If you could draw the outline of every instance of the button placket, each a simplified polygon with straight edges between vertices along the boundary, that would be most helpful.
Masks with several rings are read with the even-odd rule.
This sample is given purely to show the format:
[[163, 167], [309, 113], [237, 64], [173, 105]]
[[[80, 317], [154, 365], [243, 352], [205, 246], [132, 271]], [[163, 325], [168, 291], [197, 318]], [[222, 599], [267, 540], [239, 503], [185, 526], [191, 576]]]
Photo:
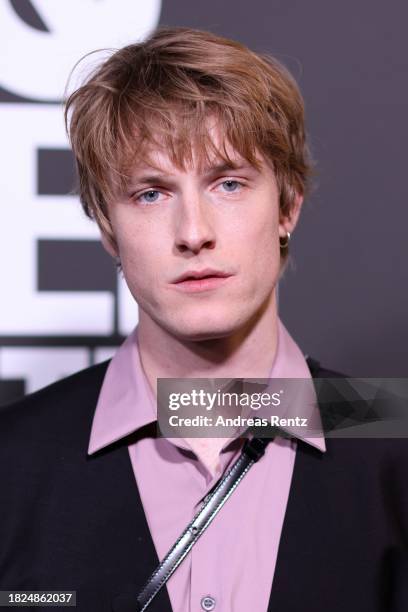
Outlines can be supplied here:
[[213, 533], [213, 523], [207, 531], [206, 530], [191, 551], [191, 571], [190, 576], [191, 580], [190, 603], [191, 610], [215, 611], [221, 607], [221, 597], [220, 593], [221, 585], [220, 569], [218, 565], [218, 551], [216, 533]]

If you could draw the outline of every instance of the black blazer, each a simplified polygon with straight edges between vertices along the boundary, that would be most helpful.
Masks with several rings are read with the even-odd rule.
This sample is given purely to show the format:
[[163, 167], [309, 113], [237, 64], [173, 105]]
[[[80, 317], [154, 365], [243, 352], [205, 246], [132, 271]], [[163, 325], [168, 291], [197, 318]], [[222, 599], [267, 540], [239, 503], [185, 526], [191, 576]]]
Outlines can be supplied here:
[[[159, 563], [142, 507], [127, 449], [131, 437], [110, 446], [89, 458], [87, 452], [93, 415], [107, 364], [90, 368], [52, 385], [0, 411], [0, 590], [77, 590], [77, 610], [85, 612], [125, 612], [135, 609], [133, 597]], [[327, 452], [322, 454], [307, 444], [299, 442], [268, 612], [408, 612], [408, 442], [403, 439], [327, 439]], [[151, 612], [172, 611], [165, 587], [151, 603]], [[332, 377], [337, 375], [310, 361], [313, 377]]]

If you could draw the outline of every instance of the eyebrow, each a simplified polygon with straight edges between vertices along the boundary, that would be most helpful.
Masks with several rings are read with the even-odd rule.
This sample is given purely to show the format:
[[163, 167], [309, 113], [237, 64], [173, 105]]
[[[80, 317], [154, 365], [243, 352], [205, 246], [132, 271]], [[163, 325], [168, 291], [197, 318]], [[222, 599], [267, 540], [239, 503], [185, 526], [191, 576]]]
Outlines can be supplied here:
[[233, 170], [235, 171], [241, 169], [245, 168], [250, 165], [243, 160], [241, 163], [229, 162], [224, 162], [213, 166], [209, 166], [206, 170], [204, 174], [207, 175], [226, 172], [226, 171]]
[[131, 185], [140, 183], [144, 184], [153, 185], [159, 182], [166, 181], [170, 179], [175, 175], [171, 174], [164, 174], [156, 173], [158, 174], [141, 175], [143, 174], [133, 176], [129, 182]]
[[[175, 174], [170, 173], [161, 173], [159, 172], [155, 174], [151, 173], [147, 174], [137, 174], [133, 176], [129, 182], [129, 186], [133, 187], [138, 184], [149, 185], [155, 185], [158, 183], [171, 181]], [[224, 162], [211, 166], [209, 166], [204, 170], [203, 175], [207, 177], [222, 173], [229, 171], [236, 171], [251, 168], [256, 169], [243, 159], [242, 162]]]

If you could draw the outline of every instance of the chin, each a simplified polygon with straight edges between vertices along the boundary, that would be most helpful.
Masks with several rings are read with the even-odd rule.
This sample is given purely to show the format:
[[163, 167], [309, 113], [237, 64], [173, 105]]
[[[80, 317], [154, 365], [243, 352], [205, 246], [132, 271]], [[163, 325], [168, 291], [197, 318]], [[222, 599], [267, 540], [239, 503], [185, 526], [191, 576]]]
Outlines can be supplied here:
[[199, 341], [212, 340], [229, 337], [241, 330], [247, 322], [247, 319], [241, 315], [234, 317], [231, 312], [217, 317], [208, 315], [203, 313], [201, 316], [183, 316], [183, 318], [177, 321], [173, 320], [167, 323], [167, 330], [175, 336], [185, 341]]
[[180, 339], [184, 341], [189, 341], [193, 342], [214, 340], [223, 338], [231, 336], [235, 330], [226, 329], [202, 328], [188, 330], [184, 329], [179, 332], [174, 334]]

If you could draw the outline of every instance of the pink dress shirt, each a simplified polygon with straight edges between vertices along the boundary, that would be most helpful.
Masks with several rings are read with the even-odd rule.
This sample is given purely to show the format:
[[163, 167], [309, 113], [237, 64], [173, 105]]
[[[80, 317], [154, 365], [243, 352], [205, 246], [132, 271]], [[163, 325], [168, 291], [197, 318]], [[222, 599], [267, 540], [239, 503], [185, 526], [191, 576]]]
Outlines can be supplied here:
[[[220, 512], [167, 583], [167, 587], [174, 612], [198, 612], [202, 610], [230, 612], [266, 611], [270, 596], [281, 534], [290, 489], [296, 452], [296, 441], [277, 437], [268, 446], [262, 459], [252, 467]], [[199, 509], [206, 495], [238, 456], [242, 446], [242, 438], [226, 442], [220, 453], [219, 468], [213, 477], [182, 439], [154, 437], [149, 434], [127, 447], [149, 527], [159, 559], [163, 558], [188, 523]], [[106, 373], [95, 412], [88, 451], [89, 455], [158, 419], [154, 396], [143, 371], [139, 354], [136, 328], [115, 354]], [[277, 350], [269, 378], [310, 378], [310, 373], [302, 353], [279, 319]], [[305, 440], [324, 452], [325, 444], [322, 436]]]

